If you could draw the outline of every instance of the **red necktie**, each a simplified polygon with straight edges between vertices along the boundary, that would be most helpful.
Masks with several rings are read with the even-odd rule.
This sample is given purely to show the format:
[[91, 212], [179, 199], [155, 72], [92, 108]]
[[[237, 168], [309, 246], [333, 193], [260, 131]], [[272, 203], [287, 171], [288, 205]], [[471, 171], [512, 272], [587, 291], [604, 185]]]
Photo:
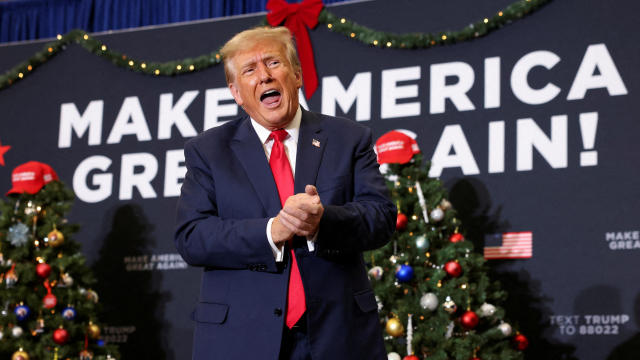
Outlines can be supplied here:
[[[270, 138], [274, 141], [270, 156], [269, 162], [277, 187], [282, 206], [284, 206], [286, 199], [294, 194], [294, 180], [290, 164], [286, 154], [283, 142], [288, 135], [284, 128], [271, 132]], [[294, 251], [292, 247], [290, 247], [292, 261], [289, 282], [287, 300], [287, 304], [286, 325], [291, 329], [305, 312], [306, 308], [304, 289]]]

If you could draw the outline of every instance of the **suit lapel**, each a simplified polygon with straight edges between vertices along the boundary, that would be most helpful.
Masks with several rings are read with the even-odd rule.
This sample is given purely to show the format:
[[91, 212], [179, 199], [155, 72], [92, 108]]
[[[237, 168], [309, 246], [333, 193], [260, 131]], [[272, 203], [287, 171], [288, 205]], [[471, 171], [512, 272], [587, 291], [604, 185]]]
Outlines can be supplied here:
[[234, 137], [231, 142], [231, 148], [242, 165], [251, 183], [265, 210], [269, 216], [275, 216], [281, 208], [277, 188], [262, 145], [255, 131], [252, 127], [249, 117], [246, 117], [240, 125]]
[[302, 116], [299, 134], [297, 151], [294, 187], [294, 192], [299, 193], [304, 192], [307, 184], [315, 185], [316, 180], [324, 149], [327, 144], [326, 136], [323, 134], [320, 122], [316, 115], [307, 111], [302, 108]]

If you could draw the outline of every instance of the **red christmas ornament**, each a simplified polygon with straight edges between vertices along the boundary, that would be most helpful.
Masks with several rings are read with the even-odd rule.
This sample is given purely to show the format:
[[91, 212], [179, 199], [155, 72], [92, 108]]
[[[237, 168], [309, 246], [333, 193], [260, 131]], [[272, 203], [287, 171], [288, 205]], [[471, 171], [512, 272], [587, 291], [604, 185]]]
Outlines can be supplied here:
[[472, 311], [466, 311], [461, 317], [461, 323], [465, 328], [469, 330], [474, 328], [478, 324], [479, 320], [479, 317]]
[[408, 223], [408, 219], [406, 215], [402, 213], [398, 213], [397, 216], [396, 229], [400, 231], [404, 230], [407, 227]]
[[529, 344], [529, 340], [523, 335], [521, 334], [517, 334], [514, 338], [515, 346], [518, 350], [522, 351], [526, 349], [527, 348]]
[[38, 263], [36, 267], [36, 272], [38, 276], [42, 279], [44, 279], [48, 278], [51, 272], [51, 266], [45, 263]]
[[421, 360], [415, 355], [408, 355], [404, 357], [403, 360]]
[[44, 296], [43, 301], [43, 307], [47, 309], [51, 309], [55, 307], [57, 303], [57, 299], [55, 295], [51, 293], [51, 288], [48, 280], [45, 280], [44, 283], [45, 288], [46, 288], [48, 293]]
[[478, 357], [474, 357], [470, 360], [482, 360]]
[[57, 299], [55, 295], [51, 294], [47, 294], [43, 299], [43, 307], [47, 309], [51, 309], [55, 307], [57, 304]]
[[458, 262], [454, 261], [449, 261], [444, 265], [444, 269], [447, 273], [449, 275], [453, 277], [459, 277], [462, 273], [462, 268]]
[[458, 233], [455, 233], [451, 235], [449, 239], [450, 242], [455, 243], [459, 242], [464, 241], [464, 237], [462, 234]]
[[63, 328], [58, 328], [60, 329], [56, 329], [53, 333], [53, 341], [59, 345], [63, 345], [68, 341], [70, 336], [68, 331], [67, 330]]

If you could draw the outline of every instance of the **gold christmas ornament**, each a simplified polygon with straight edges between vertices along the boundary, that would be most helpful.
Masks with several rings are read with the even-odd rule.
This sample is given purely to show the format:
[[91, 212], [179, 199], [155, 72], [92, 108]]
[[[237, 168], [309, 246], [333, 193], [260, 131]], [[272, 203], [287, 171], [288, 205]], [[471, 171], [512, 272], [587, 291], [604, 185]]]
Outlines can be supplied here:
[[19, 350], [14, 353], [13, 354], [11, 360], [28, 360], [30, 359], [28, 353], [26, 352], [21, 348]]
[[89, 335], [90, 338], [94, 339], [98, 339], [100, 336], [100, 329], [98, 325], [94, 324], [91, 322], [89, 322], [89, 327], [88, 325], [87, 331]]
[[403, 325], [398, 318], [392, 318], [387, 321], [386, 326], [386, 332], [390, 335], [394, 337], [399, 337], [403, 335], [404, 333], [404, 327]]
[[47, 236], [48, 242], [49, 245], [55, 247], [62, 245], [64, 241], [64, 236], [61, 232], [54, 228], [55, 229], [50, 232], [49, 232]]

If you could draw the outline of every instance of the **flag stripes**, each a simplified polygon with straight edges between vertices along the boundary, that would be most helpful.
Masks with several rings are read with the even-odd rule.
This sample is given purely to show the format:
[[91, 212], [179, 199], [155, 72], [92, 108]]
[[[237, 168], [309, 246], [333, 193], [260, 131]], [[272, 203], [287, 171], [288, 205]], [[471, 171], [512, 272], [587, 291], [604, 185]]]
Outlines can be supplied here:
[[532, 232], [512, 232], [510, 233], [502, 233], [502, 246], [488, 246], [484, 248], [484, 259], [512, 259], [531, 258], [533, 253], [532, 250]]

